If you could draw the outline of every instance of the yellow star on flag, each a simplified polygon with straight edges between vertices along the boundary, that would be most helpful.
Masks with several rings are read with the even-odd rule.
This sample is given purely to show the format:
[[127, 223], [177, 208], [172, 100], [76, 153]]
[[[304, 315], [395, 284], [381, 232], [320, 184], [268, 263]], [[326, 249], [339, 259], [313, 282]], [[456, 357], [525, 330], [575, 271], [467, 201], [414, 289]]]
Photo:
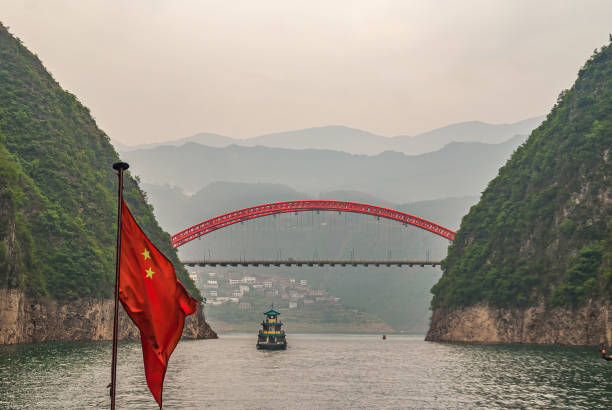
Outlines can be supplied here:
[[145, 248], [143, 252], [141, 254], [143, 255], [145, 262], [147, 259], [151, 259], [150, 255], [149, 250]]
[[146, 274], [146, 277], [151, 279], [153, 278], [153, 274], [155, 273], [150, 266], [146, 271], [145, 269]]

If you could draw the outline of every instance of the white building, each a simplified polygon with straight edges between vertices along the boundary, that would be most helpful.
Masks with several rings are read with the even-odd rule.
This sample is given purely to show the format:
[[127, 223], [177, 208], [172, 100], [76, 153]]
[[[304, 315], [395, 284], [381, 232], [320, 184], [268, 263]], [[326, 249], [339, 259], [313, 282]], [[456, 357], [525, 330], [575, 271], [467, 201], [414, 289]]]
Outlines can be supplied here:
[[251, 284], [256, 283], [256, 277], [249, 276], [245, 276], [244, 278], [243, 276], [243, 283]]
[[307, 280], [300, 280], [300, 285], [305, 286], [309, 283], [308, 282]]
[[204, 286], [205, 289], [216, 289], [218, 288], [218, 284], [217, 280], [207, 280], [207, 282]]
[[244, 283], [244, 280], [242, 279], [229, 279], [229, 284], [232, 285], [240, 284]]
[[296, 301], [290, 301], [289, 304], [289, 309], [293, 309], [297, 308], [298, 305]]
[[229, 298], [229, 302], [233, 303], [237, 303], [239, 302], [239, 298], [235, 297], [231, 297], [233, 298]]
[[272, 282], [265, 282], [263, 283], [264, 287], [265, 288], [272, 288], [273, 284]]
[[215, 272], [208, 272], [208, 275], [212, 277], [214, 277], [218, 274]]
[[241, 285], [240, 284], [239, 289], [242, 294], [248, 293], [250, 291], [250, 287], [246, 285]]
[[208, 295], [211, 297], [216, 297], [218, 296], [218, 292], [216, 290], [212, 290], [208, 292]]
[[189, 274], [189, 276], [195, 283], [197, 280], [198, 276], [195, 274]]
[[232, 294], [233, 297], [238, 297], [238, 298], [244, 295], [243, 294], [240, 290], [234, 290]]

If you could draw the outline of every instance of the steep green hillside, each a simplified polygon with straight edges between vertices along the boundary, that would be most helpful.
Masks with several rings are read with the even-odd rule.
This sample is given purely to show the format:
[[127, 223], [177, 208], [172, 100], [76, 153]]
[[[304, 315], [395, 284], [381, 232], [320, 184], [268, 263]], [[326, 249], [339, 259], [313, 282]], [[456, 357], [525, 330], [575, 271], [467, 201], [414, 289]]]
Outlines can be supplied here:
[[[88, 110], [71, 94], [63, 90], [49, 74], [38, 59], [0, 24], [0, 281], [0, 287], [20, 288], [29, 294], [48, 296], [63, 299], [83, 296], [108, 297], [113, 293], [116, 225], [116, 176], [110, 165], [119, 159], [105, 134], [97, 127]], [[156, 245], [176, 263], [176, 253], [170, 246], [168, 234], [160, 229], [135, 180], [128, 175], [125, 190], [126, 199], [136, 218]], [[200, 295], [182, 267], [177, 272], [192, 294]]]
[[542, 125], [536, 129], [489, 184], [480, 201], [464, 218], [455, 240], [443, 265], [444, 276], [432, 289], [434, 295], [433, 308], [464, 306], [482, 302], [495, 306], [524, 306], [546, 301], [549, 305], [569, 307], [581, 305], [590, 298], [609, 298], [612, 294], [612, 170], [610, 150], [612, 146], [612, 46], [608, 45], [595, 53], [580, 71], [574, 86], [560, 95], [557, 103]]

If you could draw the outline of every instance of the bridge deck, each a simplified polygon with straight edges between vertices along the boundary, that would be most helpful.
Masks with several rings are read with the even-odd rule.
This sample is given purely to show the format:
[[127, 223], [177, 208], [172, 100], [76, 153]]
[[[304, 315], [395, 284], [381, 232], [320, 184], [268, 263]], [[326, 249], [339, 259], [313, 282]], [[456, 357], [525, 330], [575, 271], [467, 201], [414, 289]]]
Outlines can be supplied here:
[[408, 267], [418, 266], [422, 267], [427, 266], [435, 267], [440, 265], [440, 261], [422, 260], [340, 260], [318, 259], [297, 259], [275, 260], [203, 260], [184, 260], [180, 262], [184, 265], [189, 266], [264, 266], [280, 267], [281, 266], [373, 266], [379, 267], [380, 266], [410, 266]]

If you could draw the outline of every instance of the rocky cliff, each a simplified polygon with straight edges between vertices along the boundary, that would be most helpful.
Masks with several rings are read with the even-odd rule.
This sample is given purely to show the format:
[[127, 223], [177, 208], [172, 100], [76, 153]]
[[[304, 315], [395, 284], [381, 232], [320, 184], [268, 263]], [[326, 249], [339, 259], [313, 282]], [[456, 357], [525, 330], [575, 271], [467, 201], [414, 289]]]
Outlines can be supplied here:
[[521, 343], [575, 345], [597, 345], [601, 342], [612, 346], [612, 304], [599, 302], [591, 300], [584, 306], [575, 310], [559, 308], [548, 309], [544, 304], [526, 308], [494, 308], [482, 304], [458, 309], [438, 309], [434, 311], [431, 326], [425, 339], [429, 341], [476, 342], [499, 343]]
[[[0, 344], [8, 344], [34, 342], [57, 341], [111, 340], [113, 327], [113, 300], [106, 299], [82, 298], [68, 302], [62, 302], [54, 299], [41, 297], [31, 297], [18, 290], [0, 289]], [[217, 338], [216, 334], [205, 321], [201, 305], [197, 313], [187, 317], [183, 334], [183, 338], [200, 339]], [[137, 340], [139, 336], [139, 331], [120, 307], [119, 336], [121, 340]]]

